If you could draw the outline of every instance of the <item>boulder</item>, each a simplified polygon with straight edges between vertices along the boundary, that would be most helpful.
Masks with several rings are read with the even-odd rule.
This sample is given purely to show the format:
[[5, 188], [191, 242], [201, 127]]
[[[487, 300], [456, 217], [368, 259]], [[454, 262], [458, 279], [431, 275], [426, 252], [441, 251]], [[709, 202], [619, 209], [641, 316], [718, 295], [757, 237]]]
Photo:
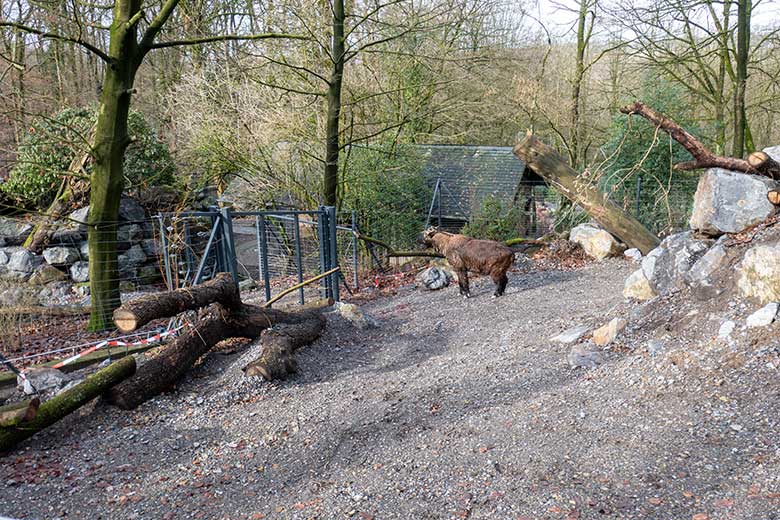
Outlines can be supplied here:
[[158, 241], [154, 239], [146, 239], [141, 242], [141, 244], [144, 252], [148, 257], [155, 258], [160, 256], [160, 252], [159, 245]]
[[140, 244], [136, 244], [118, 257], [118, 263], [120, 271], [127, 267], [135, 267], [144, 263], [147, 258]]
[[54, 266], [67, 266], [79, 260], [80, 256], [78, 250], [72, 247], [60, 246], [53, 247], [44, 249], [43, 256], [47, 263]]
[[767, 153], [769, 156], [777, 162], [780, 163], [780, 146], [772, 146], [763, 149], [763, 152]]
[[59, 370], [49, 367], [37, 367], [26, 369], [24, 372], [26, 379], [17, 376], [17, 385], [26, 395], [32, 395], [38, 392], [45, 392], [51, 390], [56, 390], [65, 385], [71, 380], [69, 376]]
[[422, 283], [425, 288], [431, 290], [437, 290], [448, 286], [451, 281], [451, 277], [448, 271], [440, 267], [434, 266], [424, 270], [417, 278], [420, 283]]
[[4, 266], [8, 263], [10, 259], [10, 255], [8, 253], [5, 249], [0, 249], [0, 266]]
[[719, 236], [725, 233], [738, 233], [765, 220], [775, 208], [766, 198], [767, 192], [778, 187], [778, 183], [771, 179], [717, 168], [713, 168], [706, 171], [700, 178], [694, 200], [694, 205], [689, 227], [699, 232], [711, 236]]
[[778, 302], [771, 302], [766, 305], [749, 316], [746, 321], [747, 327], [751, 328], [768, 326], [774, 321], [778, 311]]
[[607, 345], [613, 342], [621, 331], [626, 327], [627, 323], [625, 319], [619, 318], [614, 318], [607, 324], [597, 329], [593, 333], [593, 341], [596, 345], [603, 346]]
[[74, 282], [81, 283], [89, 281], [89, 265], [87, 261], [77, 261], [71, 266], [69, 271], [71, 278]]
[[122, 226], [118, 228], [117, 236], [117, 240], [121, 242], [135, 242], [141, 240], [143, 237], [143, 229], [137, 224], [130, 224], [132, 225]]
[[85, 241], [80, 244], [79, 249], [79, 253], [82, 260], [88, 260], [89, 256], [89, 252], [88, 243], [89, 242]]
[[123, 197], [120, 201], [119, 214], [119, 219], [121, 220], [133, 222], [138, 222], [146, 220], [146, 212], [139, 202], [132, 198], [127, 197]]
[[607, 231], [593, 224], [585, 223], [577, 226], [570, 231], [569, 240], [576, 243], [580, 244], [588, 255], [598, 260], [613, 256], [619, 255], [623, 250], [621, 244]]
[[713, 284], [713, 276], [721, 268], [725, 265], [727, 257], [727, 251], [720, 241], [714, 245], [700, 258], [691, 267], [686, 276], [688, 282], [697, 298], [704, 300], [717, 296], [720, 292]]
[[594, 368], [603, 362], [603, 356], [599, 351], [591, 349], [589, 345], [574, 345], [566, 358], [570, 366], [574, 368]]
[[551, 338], [550, 341], [565, 344], [569, 344], [577, 342], [581, 338], [590, 331], [590, 327], [586, 325], [581, 325], [571, 328], [570, 328]]
[[36, 267], [42, 263], [42, 259], [25, 249], [18, 249], [12, 253], [6, 266], [8, 270], [29, 274], [30, 274], [34, 271]]
[[45, 285], [52, 282], [61, 281], [66, 278], [66, 274], [55, 267], [47, 264], [43, 264], [36, 269], [29, 278], [28, 283], [35, 285]]
[[361, 329], [379, 328], [379, 321], [364, 311], [358, 306], [354, 304], [339, 302], [334, 303], [334, 309], [337, 314], [354, 325]]
[[89, 207], [88, 206], [76, 210], [71, 213], [69, 217], [73, 224], [78, 224], [86, 226], [88, 222]]
[[693, 265], [703, 256], [713, 243], [713, 240], [693, 238], [693, 233], [689, 231], [668, 236], [642, 260], [642, 270], [654, 292], [660, 295], [666, 295], [682, 288], [685, 284], [687, 275]]
[[26, 239], [33, 229], [33, 225], [24, 221], [0, 216], [0, 243], [5, 246], [21, 245]]
[[763, 304], [771, 302], [780, 301], [780, 243], [767, 243], [754, 246], [746, 251], [738, 269], [737, 284], [740, 294], [745, 297], [753, 298]]
[[645, 275], [643, 269], [640, 268], [630, 275], [626, 280], [624, 286], [623, 293], [623, 297], [638, 300], [648, 300], [657, 296]]

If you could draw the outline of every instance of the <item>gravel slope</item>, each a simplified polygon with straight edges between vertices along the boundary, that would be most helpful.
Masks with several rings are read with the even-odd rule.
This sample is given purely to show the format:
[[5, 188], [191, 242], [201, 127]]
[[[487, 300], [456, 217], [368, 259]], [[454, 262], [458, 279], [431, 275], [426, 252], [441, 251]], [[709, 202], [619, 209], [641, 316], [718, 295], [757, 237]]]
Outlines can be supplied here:
[[0, 461], [1, 513], [19, 518], [214, 519], [304, 518], [417, 519], [463, 518], [530, 519], [621, 518], [662, 519], [780, 519], [779, 391], [776, 374], [745, 380], [738, 386], [694, 378], [656, 384], [655, 368], [647, 353], [623, 344], [605, 351], [606, 362], [594, 370], [570, 369], [565, 358], [570, 347], [548, 342], [548, 338], [575, 324], [598, 325], [630, 311], [620, 292], [632, 266], [612, 260], [573, 271], [546, 271], [512, 275], [506, 297], [492, 300], [490, 280], [475, 280], [472, 300], [458, 298], [456, 286], [433, 293], [411, 290], [364, 305], [383, 325], [379, 330], [359, 331], [333, 315], [323, 340], [299, 353], [299, 375], [278, 385], [242, 379], [239, 367], [256, 352], [211, 356], [172, 394], [160, 397], [129, 413], [92, 404]]

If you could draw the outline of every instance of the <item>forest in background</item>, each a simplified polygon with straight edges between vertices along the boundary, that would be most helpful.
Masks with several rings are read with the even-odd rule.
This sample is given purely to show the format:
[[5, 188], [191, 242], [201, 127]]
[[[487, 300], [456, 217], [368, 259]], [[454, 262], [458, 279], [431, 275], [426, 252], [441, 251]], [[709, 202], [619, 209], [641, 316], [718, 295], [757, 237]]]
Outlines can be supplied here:
[[[334, 2], [272, 2], [195, 0], [181, 3], [164, 29], [167, 40], [201, 39], [207, 44], [163, 47], [147, 58], [137, 72], [132, 107], [146, 118], [169, 149], [178, 176], [192, 186], [210, 183], [223, 187], [232, 175], [244, 179], [251, 199], [311, 207], [323, 201], [322, 170], [334, 162], [327, 142], [334, 103], [339, 105], [337, 139], [338, 194], [349, 201], [350, 186], [367, 175], [386, 176], [398, 168], [394, 161], [367, 161], [357, 156], [358, 144], [389, 155], [400, 145], [419, 143], [511, 145], [517, 133], [529, 128], [560, 150], [579, 171], [587, 167], [607, 174], [607, 184], [627, 182], [638, 173], [668, 179], [672, 156], [682, 153], [666, 134], [657, 134], [647, 124], [620, 116], [618, 107], [633, 99], [643, 100], [687, 126], [717, 153], [739, 155], [780, 141], [774, 118], [780, 106], [780, 60], [777, 17], [759, 15], [773, 5], [754, 2], [741, 14], [739, 1], [581, 0], [546, 6], [501, 0], [400, 0], [342, 3], [346, 48], [341, 60], [333, 60]], [[96, 107], [106, 64], [78, 43], [45, 37], [47, 33], [77, 35], [98, 48], [107, 48], [112, 5], [76, 1], [32, 2], [4, 0], [0, 5], [0, 59], [0, 176], [8, 178], [19, 160], [17, 150], [36, 123], [68, 108]], [[303, 38], [219, 41], [220, 35], [239, 33], [297, 34]], [[745, 125], [740, 126], [740, 86], [744, 78]], [[343, 71], [336, 100], [333, 92], [339, 61]], [[153, 12], [161, 7], [153, 2], [145, 8]]]

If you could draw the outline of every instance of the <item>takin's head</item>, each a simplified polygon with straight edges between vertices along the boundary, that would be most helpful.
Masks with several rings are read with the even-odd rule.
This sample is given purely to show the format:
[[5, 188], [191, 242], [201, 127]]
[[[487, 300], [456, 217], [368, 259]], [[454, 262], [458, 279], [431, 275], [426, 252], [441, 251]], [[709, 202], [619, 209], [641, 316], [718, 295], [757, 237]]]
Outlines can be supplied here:
[[427, 246], [434, 246], [433, 237], [440, 231], [435, 227], [428, 227], [422, 234], [419, 238], [418, 242], [419, 242]]

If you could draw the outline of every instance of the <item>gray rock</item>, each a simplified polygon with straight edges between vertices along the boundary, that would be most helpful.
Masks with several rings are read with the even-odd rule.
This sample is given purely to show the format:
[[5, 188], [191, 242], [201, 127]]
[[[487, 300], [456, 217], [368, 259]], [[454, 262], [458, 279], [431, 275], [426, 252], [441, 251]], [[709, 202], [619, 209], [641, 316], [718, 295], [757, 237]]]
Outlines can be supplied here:
[[75, 282], [81, 283], [89, 281], [89, 265], [87, 261], [76, 261], [70, 268], [70, 273], [71, 279]]
[[37, 305], [39, 301], [35, 293], [33, 288], [23, 285], [16, 285], [0, 292], [0, 307], [7, 307], [22, 306]]
[[767, 147], [763, 149], [763, 152], [767, 153], [769, 156], [777, 162], [780, 163], [780, 146], [770, 146], [772, 147]]
[[119, 214], [119, 219], [125, 221], [138, 222], [146, 219], [146, 211], [136, 200], [128, 197], [123, 197], [120, 201]]
[[0, 249], [0, 266], [4, 266], [9, 262], [10, 258], [9, 254], [7, 253], [5, 249]]
[[143, 231], [140, 225], [134, 224], [123, 226], [119, 227], [117, 233], [117, 240], [121, 242], [135, 242], [141, 240], [143, 237]]
[[36, 285], [44, 285], [50, 283], [64, 280], [67, 275], [55, 267], [47, 264], [43, 264], [36, 269], [29, 278], [28, 283]]
[[692, 266], [701, 258], [714, 242], [713, 240], [694, 238], [691, 231], [667, 236], [660, 245], [649, 253], [642, 261], [642, 270], [654, 292], [660, 295], [666, 295], [682, 288], [686, 282], [686, 277]]
[[354, 304], [339, 302], [334, 303], [334, 311], [340, 316], [354, 325], [361, 329], [379, 328], [380, 324], [379, 321], [364, 311], [358, 306]]
[[771, 302], [749, 316], [746, 321], [747, 327], [751, 328], [768, 326], [775, 320], [778, 310], [778, 303], [774, 302]]
[[780, 243], [768, 243], [754, 246], [745, 252], [738, 270], [737, 286], [741, 295], [745, 297], [754, 298], [761, 303], [780, 301]]
[[49, 367], [39, 367], [27, 369], [24, 372], [26, 379], [17, 376], [17, 386], [27, 395], [31, 395], [36, 393], [36, 391], [41, 392], [58, 389], [68, 383], [71, 379], [67, 375], [59, 370]]
[[725, 247], [720, 243], [716, 243], [700, 258], [691, 267], [686, 276], [688, 282], [696, 296], [700, 299], [708, 299], [716, 296], [719, 292], [713, 285], [712, 276], [724, 265], [727, 258], [727, 253]]
[[[162, 279], [162, 273], [160, 272], [160, 268], [156, 265], [143, 265], [138, 270], [137, 276], [141, 284], [152, 284]], [[241, 289], [248, 290], [248, 287], [240, 287]]]
[[623, 251], [623, 247], [610, 233], [596, 225], [588, 223], [584, 223], [577, 226], [570, 231], [569, 240], [581, 245], [587, 254], [596, 259], [601, 260], [608, 257], [618, 255]]
[[144, 239], [141, 243], [143, 250], [147, 257], [156, 258], [160, 256], [160, 252], [159, 245], [158, 241], [154, 239]]
[[23, 243], [29, 235], [33, 228], [33, 225], [27, 222], [6, 217], [0, 217], [0, 240], [3, 246], [8, 246], [19, 245]]
[[78, 250], [72, 247], [62, 246], [57, 246], [49, 248], [43, 250], [43, 256], [47, 263], [54, 266], [67, 266], [79, 260], [80, 256]]
[[571, 367], [576, 368], [580, 367], [585, 368], [594, 368], [604, 361], [603, 356], [599, 351], [593, 350], [587, 345], [577, 345], [573, 346], [567, 357], [567, 361]]
[[24, 249], [17, 250], [11, 255], [7, 264], [7, 268], [12, 271], [31, 274], [39, 264], [40, 266], [43, 261], [41, 258]]
[[38, 292], [37, 297], [40, 302], [43, 306], [54, 307], [71, 304], [72, 302], [72, 297], [74, 293], [72, 284], [64, 281], [58, 281], [46, 285]]
[[118, 262], [120, 271], [127, 267], [136, 267], [144, 263], [147, 258], [140, 244], [135, 244], [127, 251], [118, 257]]
[[79, 253], [81, 257], [82, 260], [88, 260], [89, 256], [89, 253], [88, 242], [85, 241], [80, 244], [79, 249]]
[[569, 344], [577, 342], [581, 338], [590, 330], [590, 327], [586, 325], [581, 325], [571, 328], [570, 328], [551, 338], [550, 337], [550, 341], [565, 344]]
[[79, 224], [85, 226], [88, 222], [89, 206], [74, 210], [69, 216], [69, 219], [75, 224]]
[[777, 188], [778, 184], [771, 179], [715, 168], [706, 171], [700, 178], [694, 200], [694, 206], [690, 221], [690, 225], [692, 229], [711, 236], [718, 236], [724, 233], [738, 233], [749, 227], [765, 220], [774, 210], [774, 206], [767, 200], [766, 195], [769, 190]]
[[666, 343], [662, 340], [652, 340], [647, 343], [646, 347], [648, 352], [651, 356], [655, 356], [663, 353], [666, 347]]
[[433, 266], [435, 267], [430, 267], [422, 272], [418, 277], [418, 281], [427, 289], [432, 290], [437, 290], [448, 286], [451, 281], [451, 277], [448, 271], [440, 267]]

